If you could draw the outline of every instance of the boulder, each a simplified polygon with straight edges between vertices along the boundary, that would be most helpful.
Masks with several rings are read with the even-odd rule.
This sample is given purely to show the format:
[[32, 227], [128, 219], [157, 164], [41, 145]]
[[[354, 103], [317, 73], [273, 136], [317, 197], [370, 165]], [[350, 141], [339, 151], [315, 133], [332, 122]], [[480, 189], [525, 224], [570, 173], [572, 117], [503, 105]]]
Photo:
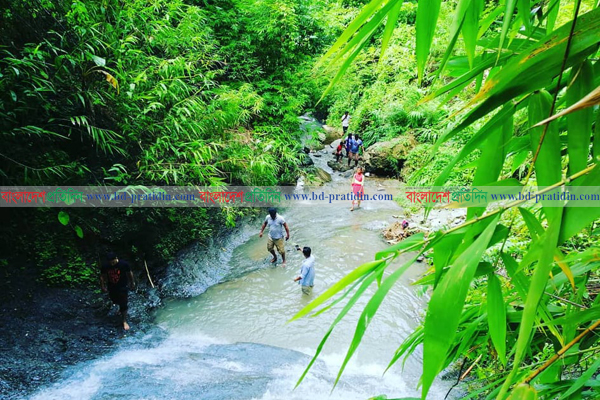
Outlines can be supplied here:
[[300, 153], [301, 156], [303, 156], [303, 158], [300, 165], [303, 167], [308, 167], [314, 165], [314, 162], [311, 157], [307, 154]]
[[325, 138], [324, 143], [327, 144], [331, 143], [338, 139], [341, 139], [343, 135], [343, 130], [334, 128], [327, 125], [323, 125], [322, 127], [325, 132], [326, 137]]
[[411, 150], [418, 144], [412, 135], [404, 135], [388, 141], [380, 142], [374, 144], [367, 149], [364, 155], [362, 163], [365, 167], [366, 171], [382, 176], [394, 176], [398, 175]]
[[309, 177], [308, 176], [307, 183], [308, 185], [313, 186], [320, 186], [326, 183], [331, 181], [331, 175], [322, 169], [318, 167], [314, 167], [314, 175]]
[[345, 158], [340, 162], [339, 163], [334, 160], [328, 160], [327, 165], [335, 171], [343, 172], [351, 170], [355, 169], [354, 168], [354, 162], [352, 162], [351, 166], [347, 166], [347, 159]]

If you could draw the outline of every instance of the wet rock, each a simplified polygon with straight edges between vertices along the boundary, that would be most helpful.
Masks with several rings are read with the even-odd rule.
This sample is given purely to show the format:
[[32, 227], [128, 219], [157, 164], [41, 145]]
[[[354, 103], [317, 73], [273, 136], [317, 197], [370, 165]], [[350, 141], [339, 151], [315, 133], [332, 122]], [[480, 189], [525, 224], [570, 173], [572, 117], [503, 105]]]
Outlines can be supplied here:
[[421, 231], [418, 228], [409, 226], [404, 229], [402, 222], [396, 221], [391, 225], [383, 231], [383, 236], [390, 244], [394, 244], [399, 242]]
[[303, 155], [305, 156], [301, 158], [301, 163], [300, 165], [304, 167], [308, 167], [314, 165], [314, 162], [310, 156], [306, 155]]
[[367, 149], [363, 157], [363, 161], [366, 171], [374, 173], [381, 176], [394, 176], [398, 175], [410, 152], [417, 144], [413, 136], [409, 135], [405, 135], [388, 141], [375, 143]]
[[343, 132], [341, 129], [337, 129], [329, 126], [324, 124], [322, 128], [325, 132], [326, 137], [325, 138], [324, 143], [327, 144], [331, 143], [342, 138]]
[[317, 166], [314, 170], [314, 176], [309, 178], [307, 182], [310, 186], [320, 186], [327, 182], [331, 182], [331, 175], [322, 169], [318, 167]]
[[347, 159], [342, 159], [342, 161], [340, 162], [336, 162], [335, 160], [331, 160], [327, 162], [327, 165], [335, 171], [344, 172], [349, 171], [354, 169], [354, 163], [350, 166], [347, 165]]

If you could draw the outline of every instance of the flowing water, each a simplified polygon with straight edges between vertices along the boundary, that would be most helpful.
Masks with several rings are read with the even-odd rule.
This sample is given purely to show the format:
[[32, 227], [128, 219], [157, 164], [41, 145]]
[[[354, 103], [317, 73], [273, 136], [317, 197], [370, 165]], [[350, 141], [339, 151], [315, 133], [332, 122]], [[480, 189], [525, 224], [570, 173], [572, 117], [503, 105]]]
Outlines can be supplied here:
[[[218, 239], [208, 248], [190, 247], [170, 268], [170, 277], [164, 289], [173, 296], [157, 313], [156, 322], [163, 332], [155, 337], [149, 336], [122, 346], [115, 354], [77, 368], [61, 382], [34, 395], [34, 399], [227, 399], [323, 399], [364, 400], [384, 393], [391, 398], [418, 396], [417, 386], [422, 367], [419, 352], [408, 360], [402, 371], [401, 362], [382, 376], [386, 366], [400, 343], [420, 322], [427, 298], [410, 284], [423, 272], [424, 266], [417, 263], [401, 278], [387, 296], [335, 390], [331, 392], [339, 368], [354, 334], [356, 322], [369, 296], [364, 296], [335, 328], [320, 357], [302, 384], [294, 391], [294, 386], [342, 305], [316, 317], [287, 322], [296, 312], [358, 265], [373, 260], [374, 254], [388, 246], [381, 238], [381, 229], [395, 220], [392, 216], [403, 212], [394, 202], [365, 202], [360, 209], [350, 213], [349, 206], [312, 206], [304, 204], [281, 211], [291, 229], [291, 239], [286, 245], [288, 259], [286, 268], [281, 267], [281, 260], [273, 267], [269, 262], [270, 256], [266, 250], [266, 236], [258, 238], [262, 218], [244, 223], [228, 238]], [[293, 249], [292, 243], [311, 247], [316, 259], [316, 276], [313, 296], [303, 296], [297, 283], [293, 282], [304, 256]], [[326, 184], [326, 190], [343, 193], [349, 191], [350, 179], [333, 172], [333, 182]], [[447, 382], [435, 382], [428, 399], [442, 399], [448, 388]], [[394, 181], [367, 178], [366, 191], [396, 185]], [[331, 172], [324, 162], [332, 156], [324, 155], [315, 159], [316, 164]], [[387, 273], [400, 266], [405, 259], [400, 259]]]

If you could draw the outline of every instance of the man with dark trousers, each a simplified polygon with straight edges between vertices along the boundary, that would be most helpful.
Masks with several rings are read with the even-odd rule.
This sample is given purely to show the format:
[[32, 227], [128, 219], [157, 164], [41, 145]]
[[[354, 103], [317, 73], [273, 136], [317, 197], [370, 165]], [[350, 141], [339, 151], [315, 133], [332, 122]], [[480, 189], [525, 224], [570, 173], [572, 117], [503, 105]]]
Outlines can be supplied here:
[[124, 330], [129, 330], [130, 326], [127, 322], [128, 300], [128, 291], [135, 289], [135, 284], [133, 274], [129, 265], [126, 261], [119, 259], [115, 253], [108, 253], [107, 258], [107, 263], [102, 266], [101, 271], [101, 288], [104, 293], [108, 291], [111, 301], [119, 306], [122, 319], [122, 323]]

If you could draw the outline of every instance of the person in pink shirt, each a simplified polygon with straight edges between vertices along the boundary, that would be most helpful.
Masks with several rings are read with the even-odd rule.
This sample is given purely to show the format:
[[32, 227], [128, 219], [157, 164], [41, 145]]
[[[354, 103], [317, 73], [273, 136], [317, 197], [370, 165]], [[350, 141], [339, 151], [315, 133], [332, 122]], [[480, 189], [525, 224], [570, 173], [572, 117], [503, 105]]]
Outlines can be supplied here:
[[364, 176], [362, 167], [358, 167], [356, 172], [353, 177], [352, 186], [352, 191], [354, 197], [352, 201], [352, 207], [349, 211], [354, 211], [354, 204], [356, 199], [358, 202], [358, 207], [360, 207], [361, 198], [364, 194]]

